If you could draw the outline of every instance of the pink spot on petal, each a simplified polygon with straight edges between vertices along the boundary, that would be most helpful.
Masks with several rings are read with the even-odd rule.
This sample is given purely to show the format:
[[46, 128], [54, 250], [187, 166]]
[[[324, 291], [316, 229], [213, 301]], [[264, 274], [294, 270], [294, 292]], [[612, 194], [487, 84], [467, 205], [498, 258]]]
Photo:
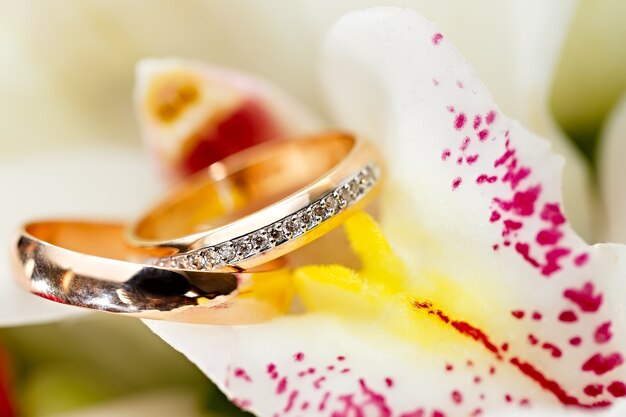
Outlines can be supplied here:
[[539, 232], [536, 237], [536, 241], [541, 245], [553, 245], [557, 243], [562, 237], [562, 233], [555, 229], [546, 229]]
[[471, 140], [469, 137], [465, 137], [459, 149], [462, 151], [466, 151], [469, 146], [471, 142]]
[[518, 319], [522, 319], [524, 317], [525, 313], [524, 311], [520, 310], [516, 310], [511, 312], [512, 316]]
[[546, 203], [543, 208], [540, 215], [542, 219], [551, 223], [555, 226], [561, 225], [566, 221], [564, 216], [561, 211], [558, 203]]
[[552, 356], [556, 358], [558, 358], [562, 356], [562, 351], [556, 345], [547, 342], [542, 344], [542, 348], [549, 351]]
[[454, 190], [458, 188], [462, 182], [462, 179], [459, 177], [458, 177], [454, 179], [452, 183], [452, 189]]
[[602, 344], [607, 343], [611, 339], [613, 335], [610, 329], [611, 321], [609, 321], [604, 323], [597, 327], [594, 334], [594, 339], [597, 344]]
[[294, 356], [295, 361], [302, 362], [304, 358], [304, 353], [300, 352], [299, 352], [294, 355]]
[[439, 81], [437, 79], [433, 78], [432, 81], [433, 85], [435, 86], [439, 86]]
[[616, 382], [612, 382], [607, 388], [607, 391], [613, 395], [615, 397], [622, 397], [626, 396], [626, 386], [623, 382], [619, 381], [614, 381]]
[[574, 262], [576, 266], [580, 267], [584, 265], [587, 262], [589, 258], [589, 254], [587, 253], [583, 253], [579, 255], [578, 255], [574, 258]]
[[488, 129], [484, 129], [478, 132], [479, 141], [484, 142], [487, 138], [489, 134], [489, 130]]
[[575, 347], [580, 345], [582, 342], [582, 341], [581, 337], [577, 336], [573, 337], [569, 340], [570, 345], [575, 346]]
[[387, 377], [386, 379], [385, 377], [385, 383], [387, 387], [392, 387], [394, 384], [394, 382], [392, 378]]
[[478, 154], [474, 154], [466, 157], [466, 162], [467, 160], [468, 165], [471, 165], [477, 161], [479, 156]]
[[485, 118], [486, 123], [489, 125], [493, 123], [496, 117], [496, 114], [494, 110], [488, 112]]
[[443, 36], [441, 33], [437, 33], [433, 35], [431, 39], [433, 45], [439, 45], [443, 38]]
[[602, 394], [604, 388], [603, 385], [599, 384], [590, 384], [586, 386], [583, 390], [585, 394], [591, 397], [596, 397], [601, 394]]
[[485, 182], [489, 183], [493, 183], [497, 181], [497, 177], [495, 176], [489, 176], [485, 174], [482, 174], [477, 177], [476, 182], [479, 184], [485, 183]]
[[492, 211], [490, 218], [490, 222], [493, 222], [491, 223], [498, 221], [501, 217], [500, 213], [494, 210], [495, 211]]
[[473, 122], [473, 126], [474, 130], [477, 130], [482, 122], [482, 116], [480, 115], [476, 115], [474, 118]]
[[601, 293], [594, 294], [594, 285], [590, 282], [586, 282], [581, 289], [570, 288], [565, 290], [563, 294], [565, 298], [569, 299], [579, 307], [583, 312], [596, 312], [600, 307], [602, 303], [603, 297]]
[[623, 358], [621, 354], [617, 352], [613, 353], [605, 356], [600, 353], [597, 353], [589, 358], [582, 366], [582, 370], [588, 372], [592, 372], [597, 375], [602, 375], [610, 371], [619, 366], [623, 363]]
[[459, 80], [459, 81], [456, 82], [457, 87], [461, 89], [465, 88], [464, 87], [464, 83], [463, 82]]
[[447, 105], [447, 109], [450, 113], [454, 113], [455, 111], [455, 107], [451, 105], [449, 105], [448, 107]]
[[460, 112], [455, 119], [454, 124], [455, 129], [457, 130], [461, 130], [464, 126], [467, 120], [467, 119], [464, 113]]
[[441, 158], [443, 161], [447, 160], [451, 155], [451, 150], [449, 149], [444, 149], [442, 153]]
[[570, 323], [575, 322], [579, 319], [578, 318], [574, 311], [569, 310], [565, 310], [560, 313], [558, 317], [559, 321], [566, 323]]
[[287, 388], [287, 378], [285, 377], [283, 377], [279, 382], [276, 389], [276, 394], [280, 395], [281, 394], [285, 392]]
[[461, 404], [463, 400], [462, 395], [458, 390], [454, 390], [451, 395], [452, 399], [455, 404]]

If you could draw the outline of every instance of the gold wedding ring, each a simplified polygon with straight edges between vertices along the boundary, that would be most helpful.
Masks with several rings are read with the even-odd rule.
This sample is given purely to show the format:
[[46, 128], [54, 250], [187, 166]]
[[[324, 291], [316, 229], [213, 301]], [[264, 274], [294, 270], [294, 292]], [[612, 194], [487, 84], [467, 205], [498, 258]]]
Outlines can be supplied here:
[[341, 224], [352, 212], [365, 206], [373, 197], [380, 186], [381, 158], [372, 145], [352, 135], [339, 132], [329, 132], [295, 140], [274, 141], [253, 147], [214, 164], [180, 184], [169, 195], [129, 229], [128, 240], [133, 245], [145, 248], [154, 258], [147, 261], [156, 266], [189, 271], [242, 271], [271, 261], [309, 243]]
[[51, 221], [26, 224], [20, 232], [13, 248], [13, 259], [19, 281], [31, 293], [59, 303], [140, 317], [199, 323], [226, 324], [256, 323], [284, 313], [289, 308], [293, 291], [290, 274], [283, 261], [279, 260], [266, 264], [261, 268], [245, 272], [206, 272], [178, 271], [132, 262], [132, 259], [146, 258], [143, 250], [129, 246], [124, 240], [124, 226], [116, 223], [96, 223]]

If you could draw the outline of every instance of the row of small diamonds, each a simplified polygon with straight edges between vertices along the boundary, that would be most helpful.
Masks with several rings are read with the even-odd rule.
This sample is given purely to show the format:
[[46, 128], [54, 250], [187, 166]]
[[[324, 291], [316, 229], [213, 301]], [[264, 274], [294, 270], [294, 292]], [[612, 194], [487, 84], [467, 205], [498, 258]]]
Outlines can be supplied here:
[[159, 259], [154, 263], [159, 266], [179, 269], [204, 271], [213, 270], [250, 258], [304, 234], [354, 204], [366, 195], [379, 179], [379, 170], [375, 163], [371, 163], [356, 174], [344, 180], [338, 187], [294, 214], [286, 217], [268, 226], [224, 243], [179, 255]]

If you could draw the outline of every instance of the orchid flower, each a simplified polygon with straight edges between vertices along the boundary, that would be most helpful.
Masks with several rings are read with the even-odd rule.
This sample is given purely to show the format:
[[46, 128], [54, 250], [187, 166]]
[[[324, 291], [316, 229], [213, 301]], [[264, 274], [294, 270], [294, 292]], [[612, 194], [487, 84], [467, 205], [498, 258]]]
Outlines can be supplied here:
[[[624, 248], [619, 245], [587, 245], [566, 223], [560, 193], [562, 160], [552, 154], [546, 142], [509, 119], [442, 31], [412, 11], [395, 9], [374, 9], [345, 16], [329, 33], [322, 55], [324, 87], [336, 125], [360, 133], [377, 142], [389, 161], [387, 188], [381, 200], [380, 227], [364, 215], [355, 216], [345, 227], [355, 253], [363, 260], [360, 267], [317, 265], [296, 270], [295, 277], [306, 311], [259, 325], [232, 327], [187, 325], [147, 321], [150, 328], [194, 362], [239, 405], [259, 415], [352, 415], [445, 416], [536, 412], [544, 407], [605, 408], [624, 394], [623, 342], [619, 277], [624, 274]], [[254, 78], [180, 60], [151, 61], [140, 67], [136, 98], [145, 138], [169, 173], [186, 166], [185, 144], [200, 144], [194, 135], [217, 111], [231, 116], [251, 103], [258, 104], [264, 119], [279, 132], [294, 134], [322, 124], [278, 90]], [[168, 127], [150, 119], [150, 97], [165, 97], [169, 106], [172, 95], [150, 95], [150, 86], [171, 69], [200, 79], [199, 97], [216, 85], [225, 91], [225, 100], [212, 103], [190, 100], [189, 110], [202, 103], [198, 117], [175, 119]], [[510, 113], [569, 151], [549, 123], [545, 104], [548, 76], [538, 82], [522, 78], [517, 90], [526, 92], [531, 84], [541, 92], [531, 98], [520, 93], [511, 103], [529, 104]], [[564, 211], [577, 213], [581, 231], [589, 225], [588, 199], [573, 191]], [[104, 206], [102, 211], [90, 214], [133, 214], [138, 197], [134, 195], [125, 206]], [[587, 173], [575, 156], [567, 155], [568, 167], [576, 166], [573, 184], [585, 184]], [[559, 23], [564, 28], [572, 5], [563, 3]], [[548, 39], [554, 55], [560, 39]], [[612, 185], [606, 193], [619, 195], [619, 185]], [[210, 119], [214, 128], [228, 117]], [[527, 112], [536, 103], [539, 115]], [[139, 161], [132, 169], [144, 169]]]

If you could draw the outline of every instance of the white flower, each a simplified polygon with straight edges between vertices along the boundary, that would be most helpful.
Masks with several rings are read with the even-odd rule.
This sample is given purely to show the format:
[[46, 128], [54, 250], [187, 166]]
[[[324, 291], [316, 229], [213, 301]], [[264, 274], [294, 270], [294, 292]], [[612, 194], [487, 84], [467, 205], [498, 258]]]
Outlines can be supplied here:
[[[348, 15], [331, 31], [322, 55], [324, 85], [335, 124], [367, 135], [378, 143], [389, 162], [389, 184], [382, 200], [382, 228], [409, 271], [392, 290], [383, 281], [384, 297], [372, 288], [368, 294], [389, 304], [389, 311], [376, 310], [375, 323], [309, 302], [319, 312], [287, 317], [259, 326], [221, 327], [149, 322], [151, 328], [192, 360], [237, 402], [261, 415], [294, 412], [313, 416], [334, 411], [346, 416], [358, 411], [380, 415], [462, 415], [491, 410], [498, 415], [514, 406], [589, 405], [619, 398], [624, 378], [621, 363], [624, 341], [622, 318], [617, 313], [623, 305], [624, 248], [619, 245], [587, 246], [562, 219], [560, 208], [560, 159], [552, 155], [545, 142], [506, 117], [509, 113], [520, 119], [535, 132], [551, 138], [567, 159], [566, 211], [574, 213], [578, 230], [590, 234], [591, 217], [586, 168], [555, 128], [547, 112], [546, 97], [556, 53], [573, 6], [570, 2], [503, 5], [494, 2], [484, 9], [444, 10], [448, 16], [458, 14], [500, 41], [501, 49], [488, 48], [467, 34], [481, 31], [441, 31], [410, 10], [374, 9]], [[272, 50], [256, 47], [250, 57], [242, 53], [238, 59], [261, 63], [260, 72], [270, 74], [270, 67], [281, 67], [275, 78], [288, 86], [302, 65], [311, 72], [312, 56], [299, 61], [284, 52], [265, 63], [259, 55], [270, 56]], [[448, 41], [448, 35], [467, 45], [468, 56], [486, 54], [489, 59], [476, 61], [504, 109], [500, 110], [474, 73]], [[94, 215], [132, 211], [142, 195], [125, 198], [126, 206], [104, 206]], [[308, 21], [319, 33], [338, 6], [331, 6]], [[490, 19], [483, 14], [504, 10], [521, 13], [509, 19]], [[266, 35], [294, 51], [300, 46], [274, 34], [275, 27]], [[515, 24], [525, 27], [533, 21], [535, 37], [520, 36]], [[541, 11], [547, 22], [535, 23], [529, 10]], [[136, 163], [129, 170], [116, 164], [114, 169], [133, 178]], [[432, 14], [443, 13], [443, 7], [430, 5]], [[622, 167], [612, 164], [607, 179]], [[367, 279], [394, 271], [380, 270]], [[295, 91], [313, 90], [312, 83]], [[85, 72], [77, 71], [77, 81]]]

